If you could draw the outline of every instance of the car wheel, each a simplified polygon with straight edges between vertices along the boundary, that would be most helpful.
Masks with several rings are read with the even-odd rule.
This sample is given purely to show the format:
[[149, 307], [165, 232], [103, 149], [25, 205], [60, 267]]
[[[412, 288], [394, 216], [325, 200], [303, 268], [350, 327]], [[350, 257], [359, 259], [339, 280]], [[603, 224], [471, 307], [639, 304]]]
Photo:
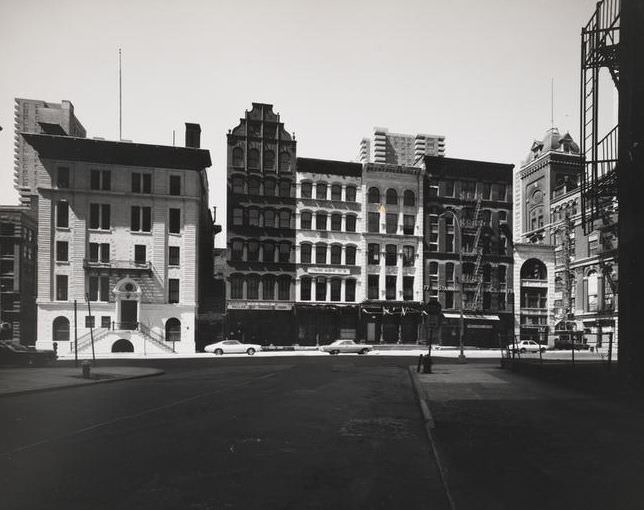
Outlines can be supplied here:
[[246, 349], [248, 350], [246, 351], [248, 355], [254, 355], [256, 351], [255, 350], [254, 348], [248, 348], [250, 349]]
[[339, 351], [337, 350], [331, 350], [330, 353], [331, 355], [335, 355], [339, 354]]
[[223, 350], [221, 349], [216, 349], [214, 352], [215, 355], [223, 355]]
[[526, 353], [526, 348], [521, 348], [520, 351], [520, 353]]
[[361, 350], [360, 349], [359, 354], [366, 354], [368, 351], [369, 350], [365, 348]]
[[541, 348], [540, 351], [541, 353], [545, 353], [546, 351], [546, 349], [545, 348]]

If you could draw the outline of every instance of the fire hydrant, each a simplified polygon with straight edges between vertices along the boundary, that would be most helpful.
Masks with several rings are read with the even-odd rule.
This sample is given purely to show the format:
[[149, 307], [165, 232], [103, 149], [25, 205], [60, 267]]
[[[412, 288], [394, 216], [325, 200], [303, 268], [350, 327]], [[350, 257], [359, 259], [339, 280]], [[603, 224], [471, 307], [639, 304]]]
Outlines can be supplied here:
[[81, 363], [82, 373], [82, 377], [85, 378], [90, 378], [90, 366], [91, 366], [89, 361], [86, 360]]

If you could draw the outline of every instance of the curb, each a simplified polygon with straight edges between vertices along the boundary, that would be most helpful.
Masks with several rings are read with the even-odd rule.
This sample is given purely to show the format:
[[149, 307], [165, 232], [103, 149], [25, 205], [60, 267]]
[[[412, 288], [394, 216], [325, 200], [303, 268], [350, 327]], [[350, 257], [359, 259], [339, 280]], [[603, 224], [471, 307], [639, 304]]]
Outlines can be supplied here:
[[438, 448], [433, 436], [432, 431], [435, 427], [435, 423], [428, 404], [428, 398], [416, 374], [416, 367], [409, 366], [408, 369], [412, 384], [419, 403], [424, 422], [424, 427], [436, 464], [449, 506], [450, 510], [457, 510], [447, 482], [447, 470], [444, 466], [441, 460], [438, 452]]
[[65, 384], [36, 388], [13, 391], [0, 392], [0, 398], [50, 391], [64, 389], [68, 389], [94, 385], [99, 384], [104, 384], [128, 380], [138, 379], [162, 375], [166, 372], [160, 369], [153, 369], [154, 372], [114, 378], [89, 381], [81, 383]]

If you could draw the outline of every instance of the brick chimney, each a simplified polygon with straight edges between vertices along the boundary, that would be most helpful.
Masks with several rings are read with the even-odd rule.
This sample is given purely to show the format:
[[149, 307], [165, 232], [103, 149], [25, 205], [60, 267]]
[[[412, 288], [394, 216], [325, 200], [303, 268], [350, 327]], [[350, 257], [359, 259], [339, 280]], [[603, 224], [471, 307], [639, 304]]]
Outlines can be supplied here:
[[185, 146], [189, 148], [193, 148], [200, 149], [200, 139], [201, 129], [199, 124], [191, 123], [185, 123]]

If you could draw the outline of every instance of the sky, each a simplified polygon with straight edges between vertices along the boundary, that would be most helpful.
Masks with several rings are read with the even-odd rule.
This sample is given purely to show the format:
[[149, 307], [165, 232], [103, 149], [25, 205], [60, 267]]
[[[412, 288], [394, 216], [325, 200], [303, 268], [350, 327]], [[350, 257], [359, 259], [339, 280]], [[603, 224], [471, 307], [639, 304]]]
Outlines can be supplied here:
[[123, 138], [134, 142], [171, 145], [174, 129], [178, 146], [184, 144], [184, 122], [198, 122], [202, 129], [202, 148], [210, 149], [213, 165], [209, 172], [211, 206], [217, 206], [219, 222], [225, 223], [226, 132], [237, 125], [253, 101], [273, 104], [289, 132], [296, 132], [298, 156], [355, 161], [361, 138], [371, 135], [374, 126], [387, 127], [392, 132], [446, 135], [446, 156], [520, 165], [532, 143], [551, 127], [551, 108], [554, 104], [554, 125], [579, 139], [580, 32], [594, 11], [595, 0], [369, 0], [183, 0], [179, 2], [160, 0], [0, 0], [0, 171], [6, 185], [0, 188], [0, 204], [17, 204], [17, 194], [13, 188], [13, 126], [15, 96], [55, 102], [70, 100], [89, 137], [119, 138], [118, 49], [122, 49]]

